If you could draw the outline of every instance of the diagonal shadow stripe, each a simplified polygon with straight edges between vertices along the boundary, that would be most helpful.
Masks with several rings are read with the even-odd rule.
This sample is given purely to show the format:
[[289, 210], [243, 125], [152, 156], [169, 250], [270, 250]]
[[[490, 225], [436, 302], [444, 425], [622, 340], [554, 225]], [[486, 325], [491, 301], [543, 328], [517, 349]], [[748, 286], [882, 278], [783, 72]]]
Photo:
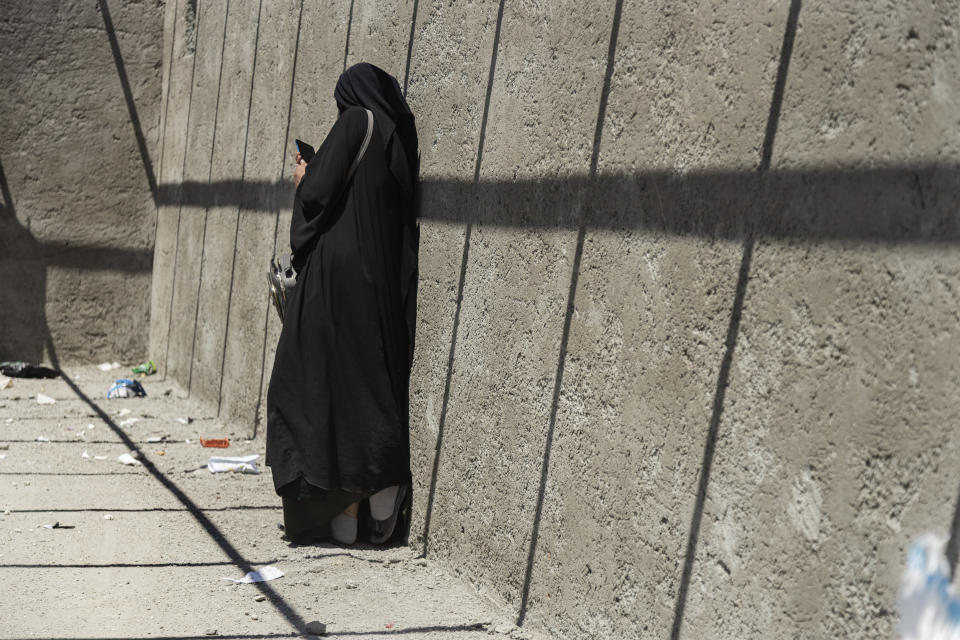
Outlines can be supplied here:
[[[430, 485], [424, 523], [422, 556], [426, 557], [429, 546], [429, 536], [435, 502], [436, 490], [451, 389], [464, 289], [468, 263], [473, 221], [468, 218], [464, 237], [456, 301], [444, 387], [435, 446]], [[478, 142], [478, 148], [474, 172], [474, 186], [478, 183], [481, 170], [484, 146], [501, 33], [505, 0], [500, 0], [495, 30], [485, 98], [484, 108]]]
[[[233, 561], [222, 561], [218, 562], [178, 562], [156, 563], [113, 563], [97, 564], [93, 563], [73, 564], [66, 563], [48, 564], [0, 564], [0, 569], [35, 569], [39, 570], [52, 569], [115, 569], [133, 568], [138, 569], [161, 568], [194, 568], [228, 566], [234, 566]], [[250, 561], [250, 564], [262, 566], [272, 564], [279, 561], [276, 559], [261, 561]]]
[[408, 87], [408, 83], [411, 63], [414, 40], [417, 18], [418, 14], [419, 0], [414, 0], [414, 5], [412, 10], [412, 14], [410, 32], [408, 42], [407, 53], [405, 67], [403, 87], [403, 94], [406, 98]]
[[[134, 636], [112, 637], [99, 636], [96, 640], [210, 640], [211, 636], [207, 635], [156, 636], [151, 634], [150, 636]], [[218, 634], [215, 637], [219, 640], [256, 640], [276, 638], [294, 638], [303, 637], [299, 633], [291, 633], [253, 634]], [[82, 637], [68, 637], [49, 637], [48, 640], [90, 640], [90, 638]], [[35, 636], [28, 638], [9, 638], [5, 640], [37, 640]]]
[[[10, 514], [23, 513], [38, 513], [45, 514], [68, 513], [169, 513], [187, 512], [188, 508], [151, 507], [137, 508], [92, 508], [61, 508], [39, 509], [10, 509]], [[206, 508], [198, 507], [201, 512], [225, 512], [234, 511], [263, 510], [278, 511], [282, 509], [279, 505], [241, 505], [235, 506]]]
[[[529, 606], [529, 599], [544, 504], [560, 398], [563, 382], [570, 333], [582, 260], [589, 211], [584, 210], [579, 226], [561, 337], [557, 367], [554, 378], [554, 385], [541, 469], [541, 475], [533, 521], [524, 579], [521, 591], [521, 599], [516, 625], [523, 626]], [[616, 0], [608, 44], [607, 63], [599, 103], [589, 170], [590, 178], [596, 178], [603, 131], [615, 63], [615, 56], [622, 15], [623, 0]]]
[[123, 59], [119, 46], [107, 0], [98, 0], [99, 5], [121, 86], [136, 140], [138, 149], [152, 196], [156, 204], [158, 196], [158, 187], [144, 134], [142, 128]]
[[[172, 480], [152, 463], [150, 459], [98, 404], [85, 395], [72, 379], [61, 369], [52, 339], [48, 337], [48, 350], [51, 362], [60, 372], [62, 379], [80, 399], [90, 407], [124, 443], [131, 451], [139, 453], [145, 471], [155, 479], [179, 502], [190, 512], [194, 519], [232, 562], [244, 574], [255, 569], [226, 538], [220, 530], [195, 502]], [[266, 597], [277, 611], [295, 630], [304, 628], [306, 621], [268, 582], [259, 582], [252, 585]]]
[[347, 68], [350, 45], [350, 41], [352, 28], [354, 8], [354, 0], [350, 0], [348, 18], [346, 39], [344, 51], [343, 70], [345, 72]]
[[[696, 557], [699, 536], [724, 405], [734, 353], [738, 337], [754, 248], [755, 235], [750, 231], [745, 239], [725, 345], [725, 351], [719, 371], [701, 466], [697, 491], [674, 610], [674, 618], [671, 631], [671, 640], [679, 640], [682, 628], [692, 572]], [[777, 75], [765, 132], [761, 158], [758, 173], [763, 177], [769, 170], [781, 110], [787, 75], [797, 28], [801, 0], [792, 0], [785, 29]]]
[[955, 578], [958, 564], [958, 559], [960, 559], [960, 493], [958, 493], [950, 526], [950, 535], [945, 548], [945, 555], [947, 559], [950, 570], [951, 579]]

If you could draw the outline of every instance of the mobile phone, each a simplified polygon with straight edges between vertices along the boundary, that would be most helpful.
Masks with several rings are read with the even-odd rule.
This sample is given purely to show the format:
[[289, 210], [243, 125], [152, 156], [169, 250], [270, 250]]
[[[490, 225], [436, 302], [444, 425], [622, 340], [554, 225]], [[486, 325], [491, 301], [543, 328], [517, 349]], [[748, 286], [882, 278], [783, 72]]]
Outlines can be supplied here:
[[300, 140], [296, 138], [295, 142], [303, 160], [308, 163], [312, 160], [315, 155], [315, 149], [311, 145]]

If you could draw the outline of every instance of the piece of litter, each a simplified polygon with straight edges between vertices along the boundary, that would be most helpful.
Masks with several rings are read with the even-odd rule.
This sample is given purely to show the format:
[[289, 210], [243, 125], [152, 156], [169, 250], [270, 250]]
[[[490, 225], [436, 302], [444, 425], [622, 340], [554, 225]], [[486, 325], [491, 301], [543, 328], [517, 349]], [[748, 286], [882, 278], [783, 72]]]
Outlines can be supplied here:
[[91, 430], [95, 428], [95, 425], [93, 424], [88, 424], [87, 427], [87, 429]]
[[107, 458], [107, 456], [94, 456], [94, 459], [99, 460], [106, 460]]
[[111, 514], [107, 514], [103, 516], [104, 521], [105, 520], [114, 520], [114, 516]]
[[12, 379], [8, 377], [0, 375], [0, 390], [6, 389], [12, 385]]
[[13, 422], [13, 418], [7, 418], [5, 422], [7, 424], [11, 424]]
[[7, 454], [0, 454], [0, 459], [5, 459], [7, 456]]
[[53, 404], [57, 401], [55, 399], [46, 395], [42, 393], [38, 393], [36, 397], [37, 404], [46, 405]]
[[255, 462], [259, 457], [258, 453], [253, 455], [238, 457], [222, 457], [214, 456], [209, 458], [207, 466], [208, 470], [212, 473], [229, 472], [234, 472], [250, 474], [260, 474]]
[[960, 595], [950, 580], [950, 565], [945, 553], [945, 538], [932, 534], [926, 534], [913, 542], [909, 549], [906, 569], [901, 579], [898, 601], [900, 617], [899, 630], [903, 640], [922, 640], [935, 639], [950, 640], [960, 637]]
[[59, 376], [58, 371], [45, 366], [33, 364], [21, 361], [9, 362], [0, 362], [0, 374], [10, 377], [19, 378], [55, 378]]
[[177, 422], [187, 425], [192, 423], [193, 419], [189, 417], [182, 417], [180, 418], [176, 418]]
[[105, 362], [98, 365], [97, 364], [97, 368], [102, 371], [108, 371], [120, 368], [120, 363], [116, 362]]
[[137, 460], [129, 453], [125, 453], [118, 456], [118, 461], [125, 465], [137, 465], [142, 464]]
[[155, 374], [157, 370], [154, 361], [148, 360], [133, 368], [132, 373], [139, 374], [143, 376]]
[[326, 635], [326, 625], [318, 621], [312, 621], [307, 623], [305, 627], [305, 632], [310, 635]]
[[184, 443], [190, 444], [191, 442], [191, 440], [189, 439], [185, 439]]
[[50, 442], [50, 439], [44, 436], [38, 436], [36, 439], [37, 442]]
[[200, 443], [202, 447], [213, 448], [229, 448], [229, 440], [225, 438], [209, 439], [200, 438]]
[[81, 455], [81, 457], [86, 459], [90, 459], [90, 455], [89, 455], [88, 451], [85, 450]]
[[387, 623], [385, 626], [386, 629], [390, 629], [394, 628], [394, 623]]
[[6, 509], [5, 511], [4, 509], [3, 515], [10, 515], [11, 513], [12, 512], [8, 509]]
[[147, 438], [146, 442], [149, 443], [160, 443], [164, 441], [166, 437], [167, 436], [155, 436]]
[[109, 399], [143, 397], [147, 395], [146, 391], [138, 381], [127, 379], [116, 379], [114, 385], [108, 390], [107, 397]]
[[218, 635], [218, 630], [216, 629], [209, 629], [205, 631], [205, 635], [208, 636], [214, 636]]
[[248, 572], [242, 579], [235, 579], [223, 577], [222, 579], [239, 584], [247, 584], [272, 580], [283, 576], [285, 574], [282, 571], [271, 565], [268, 565], [259, 570]]
[[119, 417], [124, 417], [132, 413], [131, 409], [127, 408], [122, 408], [117, 411], [116, 414]]
[[72, 525], [63, 525], [59, 521], [52, 524], [43, 524], [41, 528], [50, 529], [71, 529], [76, 528]]
[[266, 600], [266, 596], [265, 596], [261, 594], [257, 596], [256, 595], [255, 600], [257, 602], [262, 602]]
[[117, 425], [121, 427], [126, 427], [131, 426], [136, 423], [139, 422], [139, 418], [130, 418], [122, 421]]

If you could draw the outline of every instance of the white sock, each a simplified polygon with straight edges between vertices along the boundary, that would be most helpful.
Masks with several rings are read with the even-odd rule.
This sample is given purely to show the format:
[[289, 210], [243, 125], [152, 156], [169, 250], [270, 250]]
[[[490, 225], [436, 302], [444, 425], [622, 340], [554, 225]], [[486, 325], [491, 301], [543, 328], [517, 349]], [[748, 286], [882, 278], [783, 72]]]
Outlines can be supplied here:
[[387, 520], [393, 513], [396, 498], [401, 486], [391, 486], [380, 491], [374, 494], [369, 497], [369, 502], [371, 517], [376, 520]]
[[358, 526], [358, 519], [347, 515], [341, 512], [331, 520], [330, 523], [332, 537], [338, 542], [349, 545], [356, 542]]

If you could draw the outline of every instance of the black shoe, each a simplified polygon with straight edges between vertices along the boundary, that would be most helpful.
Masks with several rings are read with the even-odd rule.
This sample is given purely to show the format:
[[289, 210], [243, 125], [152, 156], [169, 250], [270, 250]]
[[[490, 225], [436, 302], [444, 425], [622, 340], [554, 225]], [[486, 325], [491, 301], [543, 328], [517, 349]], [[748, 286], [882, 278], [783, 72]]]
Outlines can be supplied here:
[[400, 487], [395, 498], [393, 510], [390, 516], [384, 520], [376, 520], [370, 515], [368, 510], [365, 515], [364, 527], [367, 534], [367, 541], [372, 544], [379, 545], [386, 544], [394, 538], [404, 535], [410, 515], [410, 494], [409, 487], [405, 485]]

